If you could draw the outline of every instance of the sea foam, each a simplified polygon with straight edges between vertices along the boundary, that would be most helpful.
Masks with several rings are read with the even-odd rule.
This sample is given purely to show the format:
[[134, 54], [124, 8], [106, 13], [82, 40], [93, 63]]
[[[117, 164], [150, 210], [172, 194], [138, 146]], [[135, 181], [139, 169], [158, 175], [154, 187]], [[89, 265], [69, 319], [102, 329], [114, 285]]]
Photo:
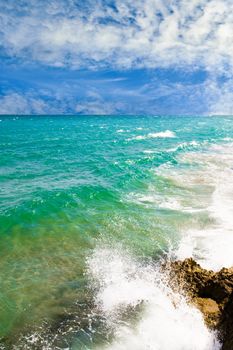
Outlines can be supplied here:
[[133, 137], [129, 139], [128, 140], [128, 141], [135, 140], [142, 140], [154, 138], [175, 138], [176, 136], [176, 135], [173, 131], [168, 130], [164, 131], [155, 133], [150, 133], [146, 135], [140, 135]]
[[[203, 267], [217, 271], [223, 267], [229, 267], [233, 266], [233, 257], [232, 253], [233, 241], [233, 220], [232, 216], [233, 208], [233, 170], [230, 166], [233, 162], [232, 145], [220, 145], [212, 146], [207, 153], [194, 153], [184, 156], [184, 161], [198, 162], [201, 166], [200, 170], [189, 174], [187, 173], [180, 177], [182, 184], [195, 185], [207, 185], [213, 188], [209, 201], [206, 205], [205, 209], [209, 216], [212, 222], [204, 229], [190, 229], [186, 231], [181, 239], [176, 255], [177, 259], [183, 259], [191, 256], [199, 262]], [[176, 174], [176, 180], [179, 178], [178, 174]]]
[[[172, 292], [167, 283], [165, 278], [153, 264], [143, 264], [128, 254], [122, 247], [114, 248], [101, 246], [96, 248], [93, 254], [88, 261], [89, 273], [91, 277], [94, 289], [96, 292], [96, 303], [99, 309], [106, 319], [106, 332], [109, 328], [114, 334], [114, 339], [111, 344], [103, 345], [98, 349], [115, 350], [140, 350], [144, 349], [163, 350], [219, 350], [220, 346], [216, 334], [208, 329], [205, 324], [201, 313], [195, 308], [191, 306], [186, 302], [185, 298]], [[128, 320], [126, 322], [122, 314], [129, 309], [134, 308], [141, 305], [142, 311], [140, 319], [135, 322]]]

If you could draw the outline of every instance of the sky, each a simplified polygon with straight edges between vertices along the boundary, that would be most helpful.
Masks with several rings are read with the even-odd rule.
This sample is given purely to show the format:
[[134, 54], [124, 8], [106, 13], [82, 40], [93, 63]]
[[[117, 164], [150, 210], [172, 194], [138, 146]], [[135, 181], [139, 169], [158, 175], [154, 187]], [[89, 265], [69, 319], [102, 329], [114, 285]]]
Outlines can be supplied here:
[[16, 0], [0, 0], [0, 114], [105, 114], [196, 115], [233, 115], [233, 0], [227, 0]]

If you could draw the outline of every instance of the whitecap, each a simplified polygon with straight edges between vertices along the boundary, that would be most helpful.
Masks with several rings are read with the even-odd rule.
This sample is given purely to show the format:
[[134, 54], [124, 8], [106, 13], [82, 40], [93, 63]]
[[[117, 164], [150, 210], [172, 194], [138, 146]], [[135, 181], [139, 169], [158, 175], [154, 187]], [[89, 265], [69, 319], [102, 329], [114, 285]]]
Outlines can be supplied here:
[[176, 135], [173, 131], [167, 130], [166, 131], [154, 133], [150, 133], [146, 135], [138, 135], [132, 138], [128, 139], [128, 141], [135, 140], [141, 140], [153, 138], [175, 138], [176, 136]]
[[147, 154], [151, 154], [155, 153], [155, 151], [151, 150], [144, 150], [143, 153]]
[[153, 133], [149, 133], [148, 136], [150, 138], [175, 138], [176, 136], [176, 135], [173, 131], [167, 130], [163, 132]]
[[178, 150], [182, 150], [186, 149], [190, 147], [194, 148], [200, 145], [199, 144], [199, 143], [194, 140], [189, 142], [184, 142], [179, 144], [175, 147], [168, 150], [168, 152], [176, 152]]

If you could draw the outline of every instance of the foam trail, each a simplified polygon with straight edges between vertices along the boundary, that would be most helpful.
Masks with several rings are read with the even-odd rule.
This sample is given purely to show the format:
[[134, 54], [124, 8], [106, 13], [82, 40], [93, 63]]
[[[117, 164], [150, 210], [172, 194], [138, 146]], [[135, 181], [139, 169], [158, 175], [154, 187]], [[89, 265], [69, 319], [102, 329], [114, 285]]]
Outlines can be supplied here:
[[182, 208], [179, 202], [176, 198], [172, 198], [168, 196], [164, 196], [162, 197], [155, 193], [152, 189], [150, 194], [145, 195], [138, 193], [131, 193], [128, 195], [126, 199], [135, 203], [142, 204], [145, 206], [152, 204], [159, 208], [164, 208], [174, 210], [178, 210]]
[[233, 257], [232, 253], [233, 241], [233, 219], [232, 215], [233, 211], [233, 169], [229, 166], [233, 163], [232, 146], [232, 145], [218, 145], [211, 148], [209, 154], [192, 154], [191, 156], [193, 161], [197, 161], [202, 164], [203, 170], [195, 173], [195, 175], [181, 176], [182, 183], [194, 184], [199, 182], [213, 187], [212, 194], [210, 200], [210, 204], [205, 208], [213, 222], [210, 226], [204, 229], [191, 229], [186, 232], [181, 240], [179, 247], [176, 253], [177, 259], [183, 259], [191, 256], [200, 263], [203, 267], [217, 271], [223, 267], [229, 267], [233, 266]]
[[[112, 249], [108, 247], [96, 248], [93, 255], [88, 259], [89, 272], [92, 278], [94, 288], [98, 291], [96, 295], [96, 302], [99, 308], [107, 320], [106, 327], [112, 328], [114, 335], [114, 339], [110, 345], [102, 346], [97, 350], [143, 350], [147, 349], [160, 350], [219, 350], [220, 346], [215, 333], [211, 332], [205, 325], [201, 313], [196, 309], [187, 304], [186, 300], [180, 295], [174, 294], [168, 286], [163, 275], [162, 276], [157, 268], [149, 264], [144, 265], [134, 259], [127, 253], [123, 251], [122, 247]], [[129, 321], [125, 322], [122, 318], [122, 312], [127, 311], [128, 307], [133, 308], [137, 305], [141, 305], [143, 308], [140, 319], [136, 322]]]

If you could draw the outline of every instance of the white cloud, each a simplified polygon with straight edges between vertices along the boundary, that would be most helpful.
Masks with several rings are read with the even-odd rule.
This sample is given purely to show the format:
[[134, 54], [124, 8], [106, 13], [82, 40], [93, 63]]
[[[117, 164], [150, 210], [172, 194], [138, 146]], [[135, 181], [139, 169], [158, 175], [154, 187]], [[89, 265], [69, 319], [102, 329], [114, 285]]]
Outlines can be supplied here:
[[65, 114], [85, 114], [96, 115], [98, 114], [103, 115], [120, 113], [127, 108], [123, 102], [114, 102], [106, 101], [99, 93], [92, 89], [87, 95], [86, 98], [79, 99], [78, 97], [68, 98], [64, 95], [57, 96], [51, 98], [51, 91], [34, 91], [22, 93], [12, 91], [0, 97], [0, 115], [22, 115]]
[[206, 86], [207, 98], [209, 102], [209, 111], [208, 109], [209, 114], [222, 115], [233, 115], [233, 79], [230, 79], [230, 80], [226, 82], [221, 84], [221, 86], [214, 81], [210, 81], [206, 83]]
[[115, 114], [118, 112], [118, 108], [122, 106], [120, 104], [108, 103], [104, 101], [101, 101], [103, 102], [96, 100], [98, 101], [85, 101], [78, 103], [75, 107], [74, 113], [76, 113], [84, 115], [110, 115]]
[[115, 114], [175, 114], [204, 114], [233, 115], [233, 78], [219, 82], [216, 78], [209, 78], [202, 82], [194, 84], [191, 82], [180, 83], [170, 81], [153, 79], [150, 82], [138, 87], [112, 87], [106, 96], [105, 89], [108, 89], [108, 85], [100, 89], [89, 87], [81, 97], [77, 94], [72, 96], [69, 92], [76, 89], [73, 85], [68, 85], [64, 91], [57, 91], [46, 89], [32, 90], [25, 92], [11, 91], [0, 97], [0, 114], [88, 114], [104, 115]]
[[19, 115], [42, 114], [51, 114], [64, 113], [64, 109], [57, 106], [57, 104], [46, 102], [40, 97], [38, 97], [36, 93], [32, 94], [33, 93], [29, 93], [23, 94], [14, 92], [10, 92], [0, 98], [0, 114], [5, 115]]
[[[47, 95], [36, 91], [23, 93], [11, 92], [0, 98], [0, 113], [27, 114], [61, 113], [66, 112], [92, 114], [133, 113], [162, 113], [167, 111], [170, 107], [160, 105], [161, 99], [166, 99], [173, 111], [183, 113], [181, 99], [186, 97], [190, 104], [190, 111], [195, 110], [200, 113], [233, 114], [233, 0], [116, 0], [111, 2], [114, 6], [107, 5], [108, 1], [98, 0], [87, 0], [78, 2], [74, 0], [28, 1], [19, 0], [15, 2], [6, 0], [0, 4], [0, 43], [4, 53], [23, 62], [38, 62], [44, 65], [74, 69], [80, 68], [95, 69], [104, 67], [112, 69], [145, 68], [178, 68], [185, 71], [195, 70], [201, 68], [208, 72], [208, 80], [202, 83], [194, 84], [191, 78], [190, 84], [159, 81], [154, 81], [139, 87], [112, 86], [110, 93], [105, 85], [97, 92], [86, 86], [86, 91], [81, 99], [77, 98], [70, 91], [80, 91], [80, 87], [71, 86], [67, 82], [66, 94], [59, 95], [59, 86]], [[218, 82], [221, 75], [228, 79], [224, 82]], [[197, 102], [202, 100], [205, 105], [197, 107]], [[114, 78], [117, 81], [125, 78]]]
[[65, 1], [58, 0], [49, 2], [32, 2], [20, 15], [14, 9], [3, 11], [1, 18], [2, 44], [8, 54], [54, 66], [68, 66], [73, 68], [84, 67], [108, 66], [121, 68], [142, 67], [162, 67], [192, 65], [194, 68], [202, 66], [210, 71], [223, 70], [226, 64], [233, 68], [233, 0], [124, 0], [126, 1], [116, 0], [114, 8], [109, 6], [103, 1], [86, 1], [87, 5], [80, 8], [75, 7], [75, 2], [70, 0]]
[[11, 94], [1, 97], [0, 102], [0, 113], [3, 114], [23, 114], [21, 113], [30, 114], [32, 111], [32, 104], [37, 104], [38, 108], [39, 106], [40, 113], [43, 109], [43, 101], [38, 101], [34, 100], [29, 102], [29, 101], [25, 96], [15, 93], [9, 93]]

